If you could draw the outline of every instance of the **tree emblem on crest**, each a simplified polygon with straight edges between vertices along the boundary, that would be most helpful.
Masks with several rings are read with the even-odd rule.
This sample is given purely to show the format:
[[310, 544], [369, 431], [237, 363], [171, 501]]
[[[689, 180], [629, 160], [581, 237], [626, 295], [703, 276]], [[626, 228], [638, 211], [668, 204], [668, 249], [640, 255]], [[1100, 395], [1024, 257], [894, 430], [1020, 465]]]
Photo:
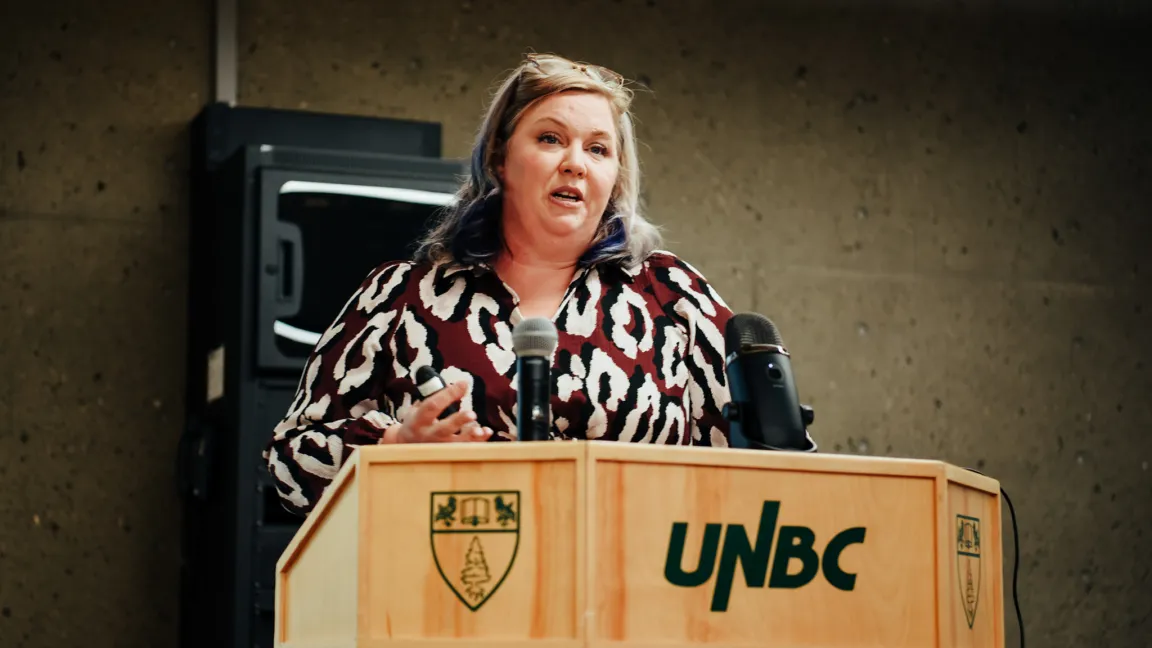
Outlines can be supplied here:
[[465, 585], [465, 594], [474, 601], [483, 600], [486, 594], [483, 585], [491, 581], [491, 576], [480, 541], [479, 536], [473, 536], [465, 557], [465, 566], [461, 573], [460, 579]]
[[431, 550], [439, 573], [459, 601], [474, 612], [492, 597], [508, 575], [514, 563], [519, 544], [520, 496], [519, 491], [453, 491], [432, 493], [430, 507]]

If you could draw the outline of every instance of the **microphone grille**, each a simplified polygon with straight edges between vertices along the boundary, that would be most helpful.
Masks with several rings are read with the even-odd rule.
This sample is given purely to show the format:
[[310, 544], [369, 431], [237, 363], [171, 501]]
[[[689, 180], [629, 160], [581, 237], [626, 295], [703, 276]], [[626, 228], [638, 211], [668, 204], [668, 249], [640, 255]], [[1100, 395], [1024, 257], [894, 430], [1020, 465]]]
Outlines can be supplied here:
[[754, 313], [739, 313], [732, 316], [727, 323], [725, 331], [725, 342], [729, 353], [735, 352], [748, 345], [759, 344], [773, 344], [783, 347], [784, 343], [775, 325], [765, 316]]
[[512, 334], [513, 350], [517, 356], [550, 356], [558, 344], [558, 333], [553, 323], [547, 318], [536, 317], [524, 319], [514, 327]]

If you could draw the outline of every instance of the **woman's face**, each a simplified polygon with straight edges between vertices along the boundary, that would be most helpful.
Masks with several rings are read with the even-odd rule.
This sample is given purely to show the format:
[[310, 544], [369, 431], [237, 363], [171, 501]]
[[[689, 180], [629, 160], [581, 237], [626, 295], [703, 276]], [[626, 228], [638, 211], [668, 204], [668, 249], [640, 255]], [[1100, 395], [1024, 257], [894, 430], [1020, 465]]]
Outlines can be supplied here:
[[605, 96], [588, 92], [564, 92], [548, 96], [524, 112], [506, 148], [504, 163], [499, 168], [504, 188], [503, 221], [506, 238], [552, 251], [559, 246], [569, 247], [577, 258], [591, 242], [617, 181], [619, 166], [615, 120], [611, 105]]

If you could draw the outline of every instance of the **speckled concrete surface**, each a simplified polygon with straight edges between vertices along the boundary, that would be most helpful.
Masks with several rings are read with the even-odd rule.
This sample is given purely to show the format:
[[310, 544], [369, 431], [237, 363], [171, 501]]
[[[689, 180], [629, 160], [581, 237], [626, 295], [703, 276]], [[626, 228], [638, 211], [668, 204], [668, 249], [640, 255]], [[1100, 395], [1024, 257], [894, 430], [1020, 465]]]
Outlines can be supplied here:
[[[1021, 597], [1032, 647], [1144, 646], [1152, 632], [1149, 541], [1152, 536], [1152, 440], [1149, 228], [1152, 91], [1138, 62], [1149, 36], [1147, 14], [1132, 15], [1129, 3], [1011, 3], [883, 4], [848, 13], [833, 3], [785, 10], [758, 3], [579, 0], [544, 12], [538, 4], [467, 0], [326, 5], [256, 0], [240, 3], [240, 103], [438, 121], [444, 125], [444, 155], [464, 157], [491, 86], [528, 48], [594, 60], [639, 81], [637, 104], [649, 212], [666, 230], [670, 246], [712, 278], [734, 309], [759, 311], [776, 321], [792, 350], [801, 394], [818, 411], [814, 432], [826, 452], [941, 458], [1000, 478], [1016, 505], [1022, 532]], [[0, 481], [0, 645], [168, 646], [175, 644], [179, 516], [171, 472], [183, 405], [187, 123], [210, 96], [211, 15], [200, 2], [124, 3], [112, 8], [77, 2], [6, 6], [0, 37], [0, 221]], [[1017, 646], [1014, 615], [1007, 609], [1008, 646]]]

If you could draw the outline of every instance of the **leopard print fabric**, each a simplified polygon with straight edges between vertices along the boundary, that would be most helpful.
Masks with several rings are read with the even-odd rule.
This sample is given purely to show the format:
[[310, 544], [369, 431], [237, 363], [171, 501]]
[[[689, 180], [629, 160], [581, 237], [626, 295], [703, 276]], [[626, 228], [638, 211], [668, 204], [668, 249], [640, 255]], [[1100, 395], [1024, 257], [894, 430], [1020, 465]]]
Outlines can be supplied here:
[[[479, 423], [495, 430], [492, 441], [516, 440], [516, 363], [511, 332], [521, 317], [514, 294], [489, 267], [452, 264], [418, 265], [408, 261], [382, 264], [367, 277], [323, 335], [308, 360], [292, 406], [274, 430], [264, 456], [286, 508], [306, 515], [356, 446], [377, 443], [386, 428], [405, 417], [419, 397], [414, 381], [415, 370], [424, 364], [435, 368], [447, 382], [466, 381], [470, 386], [461, 404], [476, 411]], [[729, 398], [724, 365], [724, 329], [732, 311], [698, 271], [668, 252], [658, 252], [633, 269], [607, 265], [580, 270], [572, 281], [554, 320], [559, 336], [551, 371], [552, 436], [556, 439], [616, 440], [641, 443], [728, 446], [728, 425], [720, 413]]]

